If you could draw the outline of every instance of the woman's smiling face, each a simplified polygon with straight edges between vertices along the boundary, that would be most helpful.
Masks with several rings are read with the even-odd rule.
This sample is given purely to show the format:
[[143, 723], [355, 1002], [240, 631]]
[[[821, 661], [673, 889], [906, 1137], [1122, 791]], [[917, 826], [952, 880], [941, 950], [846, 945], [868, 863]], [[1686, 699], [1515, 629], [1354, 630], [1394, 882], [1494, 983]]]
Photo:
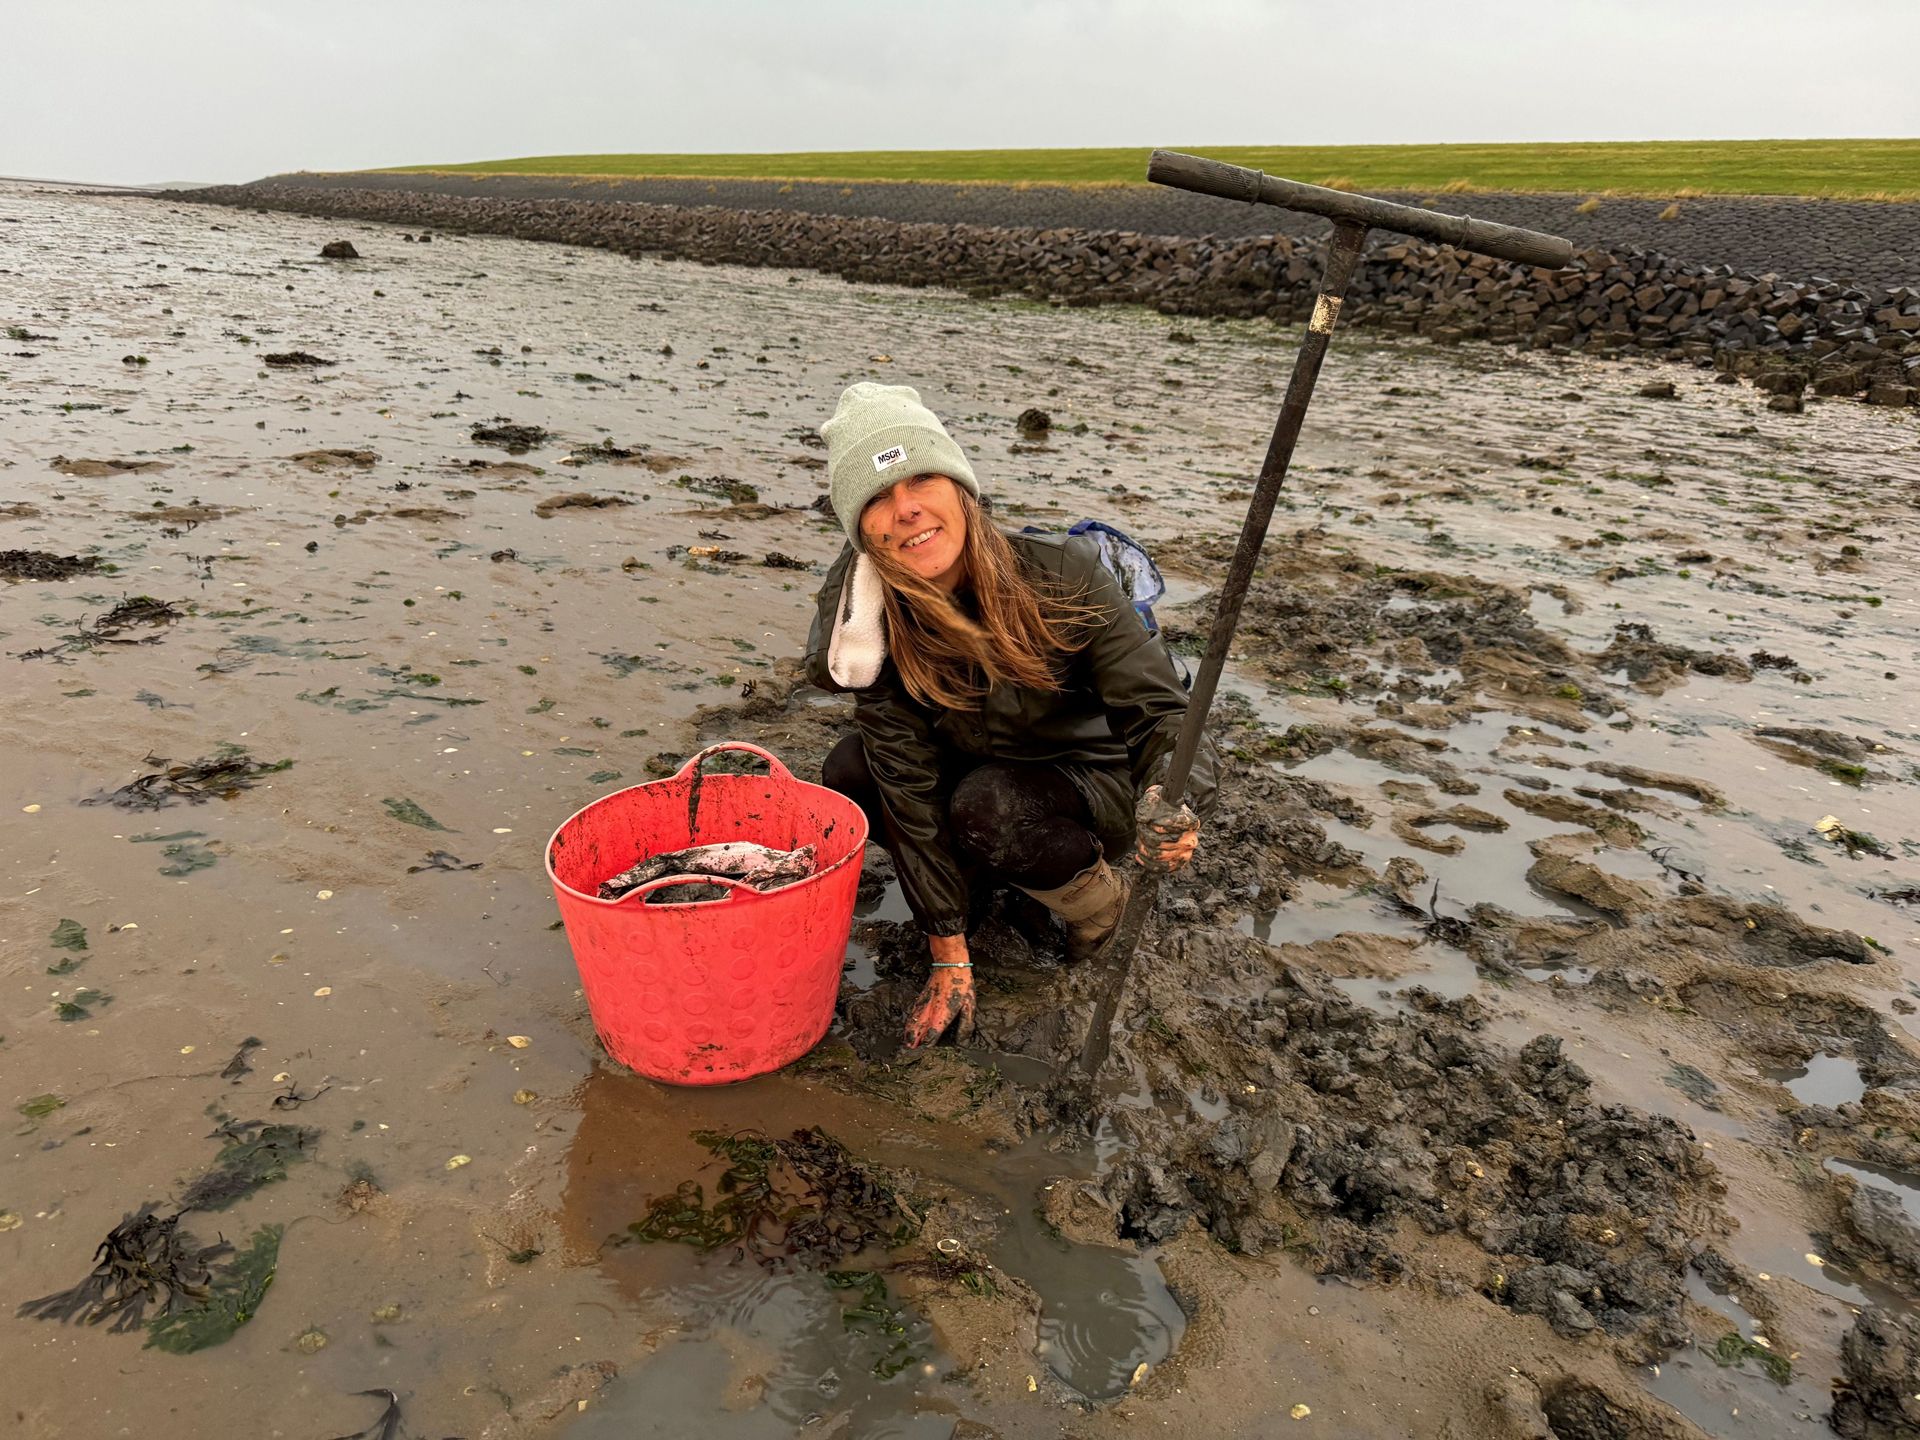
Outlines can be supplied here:
[[876, 495], [864, 508], [859, 521], [863, 540], [870, 550], [883, 551], [920, 577], [951, 590], [963, 579], [961, 560], [966, 538], [966, 511], [959, 488], [947, 475], [929, 474], [904, 479]]

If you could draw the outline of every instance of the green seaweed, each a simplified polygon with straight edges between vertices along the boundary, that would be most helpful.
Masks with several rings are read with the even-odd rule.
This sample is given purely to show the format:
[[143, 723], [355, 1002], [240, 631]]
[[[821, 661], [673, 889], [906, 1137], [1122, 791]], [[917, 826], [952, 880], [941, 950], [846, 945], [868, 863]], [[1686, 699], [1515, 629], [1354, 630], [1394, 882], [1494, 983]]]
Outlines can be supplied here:
[[78, 952], [86, 952], [89, 948], [85, 928], [75, 920], [62, 918], [51, 934], [50, 941], [54, 948]]
[[213, 1273], [203, 1304], [162, 1314], [147, 1322], [148, 1336], [146, 1347], [174, 1354], [190, 1354], [222, 1343], [253, 1318], [274, 1278], [283, 1228], [275, 1224], [257, 1228], [245, 1249]]
[[[654, 656], [609, 652], [598, 653], [597, 657], [620, 677], [625, 678], [639, 671], [666, 673], [678, 673], [685, 668], [681, 663], [662, 656]], [[647, 733], [643, 730], [635, 733]]]
[[400, 688], [388, 688], [374, 692], [383, 699], [404, 699], [442, 704], [452, 708], [477, 706], [486, 703], [483, 698], [444, 696], [418, 693]]
[[217, 861], [217, 853], [207, 846], [192, 843], [206, 838], [205, 832], [188, 830], [166, 834], [153, 833], [129, 837], [130, 843], [162, 843], [165, 847], [162, 853], [166, 863], [161, 866], [158, 873], [166, 876], [179, 877], [212, 867]]
[[1869, 771], [1867, 765], [1828, 758], [1821, 758], [1817, 763], [1817, 768], [1832, 777], [1857, 787], [1863, 785], [1868, 777]]
[[30, 1120], [36, 1121], [47, 1117], [66, 1105], [66, 1101], [58, 1095], [49, 1092], [29, 1099], [16, 1107], [17, 1113]]
[[694, 1138], [725, 1164], [709, 1203], [704, 1186], [697, 1180], [684, 1181], [671, 1195], [656, 1197], [616, 1243], [681, 1243], [707, 1253], [729, 1248], [768, 1267], [789, 1262], [827, 1265], [874, 1245], [900, 1245], [919, 1231], [920, 1219], [884, 1180], [860, 1163], [837, 1141], [818, 1129], [801, 1129], [785, 1140], [773, 1140], [756, 1132], [695, 1131]]
[[1735, 1367], [1750, 1359], [1757, 1361], [1764, 1373], [1777, 1384], [1787, 1385], [1792, 1377], [1792, 1367], [1788, 1358], [1758, 1344], [1734, 1330], [1722, 1336], [1715, 1344], [1711, 1353], [1718, 1364], [1727, 1367]]
[[200, 870], [211, 868], [217, 861], [217, 854], [207, 847], [195, 844], [182, 843], [166, 846], [162, 853], [169, 863], [163, 864], [157, 872], [163, 876], [182, 877]]
[[883, 1349], [870, 1369], [876, 1378], [891, 1379], [923, 1357], [911, 1339], [908, 1311], [892, 1303], [884, 1275], [877, 1271], [827, 1270], [822, 1276], [831, 1290], [851, 1293], [852, 1303], [842, 1307], [842, 1328], [872, 1336]]
[[335, 685], [319, 691], [301, 691], [294, 696], [298, 700], [317, 705], [339, 709], [351, 714], [357, 714], [387, 708], [383, 703], [356, 697], [339, 697], [339, 687]]
[[80, 802], [84, 804], [108, 803], [127, 810], [154, 810], [178, 800], [198, 804], [212, 798], [229, 798], [249, 788], [262, 777], [290, 769], [294, 763], [290, 758], [275, 762], [254, 761], [242, 747], [223, 743], [214, 756], [182, 764], [169, 764], [163, 769], [145, 774], [109, 793]]
[[110, 1004], [113, 997], [106, 992], [83, 988], [74, 992], [69, 998], [54, 1001], [54, 1010], [57, 1019], [64, 1022], [73, 1022], [91, 1018], [92, 1007]]
[[187, 1186], [180, 1199], [181, 1210], [223, 1210], [266, 1185], [286, 1178], [288, 1166], [307, 1158], [308, 1149], [319, 1137], [320, 1131], [295, 1125], [257, 1121], [235, 1122], [228, 1118], [212, 1133], [226, 1142], [209, 1169]]
[[699, 477], [683, 474], [672, 482], [675, 486], [692, 491], [710, 494], [735, 505], [756, 503], [759, 499], [759, 493], [756, 487], [747, 482], [721, 476]]
[[211, 1291], [210, 1259], [232, 1251], [224, 1241], [205, 1247], [178, 1229], [181, 1212], [160, 1219], [151, 1203], [125, 1215], [96, 1248], [92, 1271], [73, 1287], [21, 1303], [19, 1317], [97, 1325], [110, 1321], [109, 1333], [126, 1333], [143, 1324], [148, 1306], [158, 1303], [162, 1316], [188, 1308], [189, 1302], [205, 1302]]
[[405, 798], [386, 798], [383, 803], [388, 812], [394, 819], [420, 828], [447, 833], [454, 833], [432, 817], [413, 800]]

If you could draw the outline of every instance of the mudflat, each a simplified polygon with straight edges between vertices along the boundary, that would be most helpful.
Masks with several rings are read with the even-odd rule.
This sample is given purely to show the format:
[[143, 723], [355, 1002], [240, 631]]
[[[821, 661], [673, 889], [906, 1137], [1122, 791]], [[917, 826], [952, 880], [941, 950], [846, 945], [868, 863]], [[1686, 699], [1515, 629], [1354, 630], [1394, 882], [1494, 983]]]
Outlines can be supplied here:
[[[848, 706], [797, 681], [816, 579], [837, 551], [814, 429], [852, 379], [912, 382], [950, 422], [1008, 525], [1108, 518], [1150, 544], [1173, 582], [1162, 612], [1175, 646], [1196, 649], [1297, 338], [1270, 325], [1009, 303], [532, 244], [13, 187], [0, 193], [8, 307], [0, 436], [0, 860], [0, 1077], [16, 1119], [0, 1189], [8, 1403], [35, 1435], [376, 1432], [391, 1404], [418, 1433], [481, 1435], [1058, 1435], [1264, 1433], [1295, 1422], [1363, 1436], [1786, 1436], [1912, 1424], [1920, 1193], [1920, 717], [1915, 711], [1920, 430], [1910, 414], [1815, 399], [1797, 416], [1704, 372], [1339, 336], [1254, 590], [1217, 723], [1231, 762], [1196, 865], [1167, 890], [1095, 1114], [1060, 1113], [1052, 1086], [1086, 1011], [1086, 979], [1004, 894], [983, 905], [981, 1035], [917, 1055], [896, 1044], [924, 950], [876, 853], [830, 1038], [787, 1073], [720, 1091], [667, 1090], [623, 1073], [599, 1052], [541, 865], [544, 840], [575, 809], [723, 737], [764, 743], [805, 775], [848, 722]], [[38, 1301], [80, 1288], [110, 1233], [162, 1257], [188, 1290], [153, 1296], [126, 1332]]]

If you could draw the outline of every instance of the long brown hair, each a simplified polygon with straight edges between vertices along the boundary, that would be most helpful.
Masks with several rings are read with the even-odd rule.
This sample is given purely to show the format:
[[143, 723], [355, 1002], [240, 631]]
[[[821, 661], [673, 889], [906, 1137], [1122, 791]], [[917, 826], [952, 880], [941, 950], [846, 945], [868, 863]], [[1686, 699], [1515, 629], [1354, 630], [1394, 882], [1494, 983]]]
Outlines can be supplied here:
[[956, 486], [966, 524], [961, 560], [979, 618], [969, 616], [951, 593], [906, 568], [890, 552], [859, 543], [878, 569], [882, 582], [889, 654], [909, 694], [925, 705], [958, 710], [975, 709], [994, 684], [1007, 684], [1051, 692], [1063, 689], [1063, 660], [1088, 643], [1087, 625], [1100, 614], [1096, 606], [1037, 584], [1010, 543], [971, 494]]

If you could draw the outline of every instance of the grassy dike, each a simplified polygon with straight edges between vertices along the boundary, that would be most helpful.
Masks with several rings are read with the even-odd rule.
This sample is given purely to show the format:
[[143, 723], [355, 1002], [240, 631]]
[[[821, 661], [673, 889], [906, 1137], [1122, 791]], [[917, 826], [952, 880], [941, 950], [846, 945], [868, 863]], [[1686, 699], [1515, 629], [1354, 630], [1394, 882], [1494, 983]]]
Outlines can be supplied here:
[[[1317, 146], [1275, 147], [1183, 145], [1169, 146], [1308, 182], [1365, 190], [1469, 193], [1474, 191], [1563, 192], [1678, 198], [1700, 195], [1765, 195], [1878, 200], [1920, 200], [1920, 139], [1600, 142], [1541, 144]], [[614, 154], [537, 156], [463, 163], [391, 167], [378, 173], [443, 173], [646, 177], [1099, 185], [1143, 183], [1148, 148], [1097, 148], [724, 154]]]

